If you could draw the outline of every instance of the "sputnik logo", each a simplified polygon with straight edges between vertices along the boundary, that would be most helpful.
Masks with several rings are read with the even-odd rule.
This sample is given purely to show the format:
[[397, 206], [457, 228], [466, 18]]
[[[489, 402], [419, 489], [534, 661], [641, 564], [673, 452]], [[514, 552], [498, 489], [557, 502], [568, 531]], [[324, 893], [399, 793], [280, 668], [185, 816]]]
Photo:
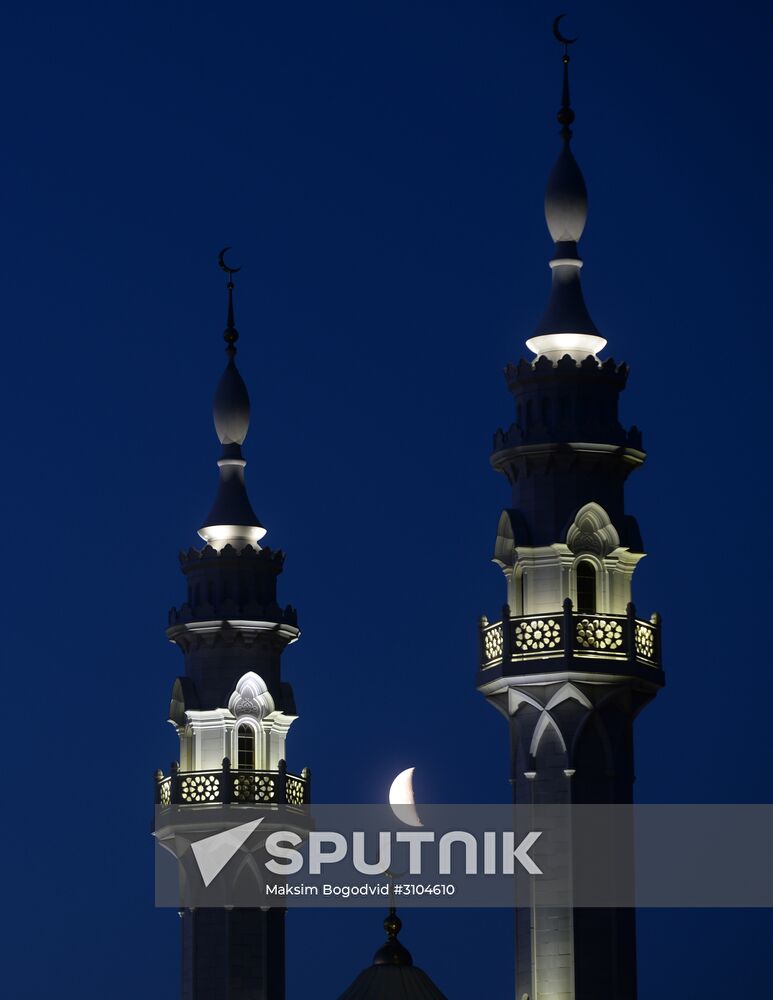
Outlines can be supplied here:
[[249, 822], [200, 840], [192, 844], [191, 848], [200, 871], [205, 887], [208, 887], [243, 845], [258, 826], [263, 821], [262, 817], [254, 821]]

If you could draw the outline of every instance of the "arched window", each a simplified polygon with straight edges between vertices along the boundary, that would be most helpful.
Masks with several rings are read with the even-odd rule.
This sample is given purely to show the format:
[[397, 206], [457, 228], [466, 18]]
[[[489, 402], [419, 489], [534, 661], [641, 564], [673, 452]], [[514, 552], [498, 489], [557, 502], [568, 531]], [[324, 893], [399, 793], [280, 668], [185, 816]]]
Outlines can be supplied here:
[[577, 611], [586, 614], [595, 614], [597, 610], [597, 591], [595, 566], [587, 560], [581, 560], [577, 566]]
[[252, 726], [245, 724], [240, 724], [237, 731], [238, 770], [255, 770], [255, 732]]

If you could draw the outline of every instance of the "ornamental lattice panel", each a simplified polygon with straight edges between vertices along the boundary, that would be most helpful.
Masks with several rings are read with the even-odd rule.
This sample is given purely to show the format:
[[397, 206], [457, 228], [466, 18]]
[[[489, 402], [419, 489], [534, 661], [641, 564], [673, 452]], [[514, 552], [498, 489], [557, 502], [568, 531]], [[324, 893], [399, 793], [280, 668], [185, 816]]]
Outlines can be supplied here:
[[502, 658], [504, 642], [502, 625], [498, 624], [486, 630], [483, 635], [484, 653], [485, 661], [487, 662], [496, 660]]
[[599, 617], [583, 618], [578, 621], [576, 627], [576, 641], [579, 649], [592, 649], [602, 651], [620, 651], [623, 646], [624, 636], [622, 623], [617, 620]]
[[180, 786], [180, 796], [183, 803], [217, 802], [219, 798], [220, 784], [218, 776], [206, 774], [182, 775]]
[[655, 660], [655, 634], [654, 630], [651, 626], [641, 623], [636, 623], [634, 636], [637, 655], [649, 660]]
[[271, 802], [275, 800], [276, 788], [275, 780], [267, 775], [235, 774], [233, 780], [233, 795], [234, 801], [243, 803], [252, 802]]
[[559, 619], [549, 618], [518, 620], [514, 632], [514, 646], [521, 653], [531, 653], [559, 648], [561, 641], [561, 625]]

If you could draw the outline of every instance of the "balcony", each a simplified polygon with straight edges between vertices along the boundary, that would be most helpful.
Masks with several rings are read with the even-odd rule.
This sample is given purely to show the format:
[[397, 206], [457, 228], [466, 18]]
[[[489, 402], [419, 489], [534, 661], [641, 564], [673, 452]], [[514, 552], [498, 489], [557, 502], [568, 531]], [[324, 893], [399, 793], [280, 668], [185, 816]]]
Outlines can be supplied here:
[[287, 772], [285, 762], [280, 760], [277, 770], [231, 770], [229, 758], [224, 758], [222, 768], [215, 771], [181, 771], [176, 763], [172, 765], [171, 774], [165, 777], [161, 771], [156, 772], [155, 795], [156, 804], [165, 807], [172, 805], [197, 805], [209, 803], [232, 804], [268, 804], [300, 806], [310, 803], [310, 771], [305, 767], [299, 777]]
[[[480, 624], [480, 662], [481, 672], [500, 666], [503, 673], [517, 672], [517, 665], [523, 664], [525, 672], [533, 672], [539, 664], [528, 662], [558, 659], [569, 661], [577, 668], [576, 660], [593, 660], [620, 661], [620, 666], [645, 667], [660, 672], [660, 618], [656, 613], [647, 621], [637, 618], [633, 604], [628, 604], [628, 613], [624, 615], [600, 614], [585, 614], [574, 611], [571, 600], [567, 599], [561, 612], [512, 618], [506, 605], [502, 622], [490, 623], [484, 616]], [[594, 663], [588, 662], [584, 668], [593, 671]]]

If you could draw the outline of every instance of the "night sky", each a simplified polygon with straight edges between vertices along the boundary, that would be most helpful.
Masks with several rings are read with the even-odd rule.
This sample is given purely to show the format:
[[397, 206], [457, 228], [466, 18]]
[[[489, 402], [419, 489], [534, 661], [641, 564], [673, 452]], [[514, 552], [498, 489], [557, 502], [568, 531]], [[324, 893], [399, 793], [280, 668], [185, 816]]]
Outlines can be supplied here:
[[[507, 802], [507, 726], [475, 690], [478, 615], [499, 616], [505, 581], [489, 560], [508, 485], [488, 465], [492, 431], [514, 419], [501, 367], [518, 359], [547, 299], [551, 246], [542, 215], [543, 187], [559, 146], [560, 49], [550, 34], [554, 5], [498, 2], [91, 3], [8, 5], [0, 33], [0, 273], [4, 338], [5, 708], [4, 994], [10, 998], [167, 998], [179, 995], [179, 917], [153, 908], [152, 773], [178, 755], [165, 710], [183, 657], [163, 636], [168, 608], [184, 599], [176, 552], [190, 545], [215, 493], [217, 449], [210, 398], [224, 363], [225, 288], [216, 253], [227, 243], [238, 265], [239, 365], [252, 393], [253, 423], [245, 448], [250, 495], [272, 545], [288, 553], [279, 596], [298, 607], [303, 637], [283, 658], [301, 712], [287, 746], [290, 768], [311, 767], [317, 801], [382, 801], [396, 771], [415, 764], [417, 797], [424, 802]], [[581, 245], [586, 301], [612, 355], [632, 365], [622, 418], [643, 428], [649, 461], [630, 481], [627, 509], [638, 517], [648, 554], [633, 581], [639, 611], [663, 613], [667, 688], [637, 721], [637, 795], [640, 802], [771, 802], [770, 459], [771, 8], [744, 1], [720, 9], [658, 0], [645, 5], [576, 2], [564, 27], [582, 36], [572, 55], [575, 150], [590, 190], [590, 221]], [[769, 988], [771, 912], [656, 912], [639, 914], [640, 1000], [761, 995]], [[512, 995], [512, 916], [505, 911], [406, 911], [402, 939], [449, 998]], [[288, 999], [337, 997], [382, 941], [380, 911], [291, 913], [288, 918]]]

